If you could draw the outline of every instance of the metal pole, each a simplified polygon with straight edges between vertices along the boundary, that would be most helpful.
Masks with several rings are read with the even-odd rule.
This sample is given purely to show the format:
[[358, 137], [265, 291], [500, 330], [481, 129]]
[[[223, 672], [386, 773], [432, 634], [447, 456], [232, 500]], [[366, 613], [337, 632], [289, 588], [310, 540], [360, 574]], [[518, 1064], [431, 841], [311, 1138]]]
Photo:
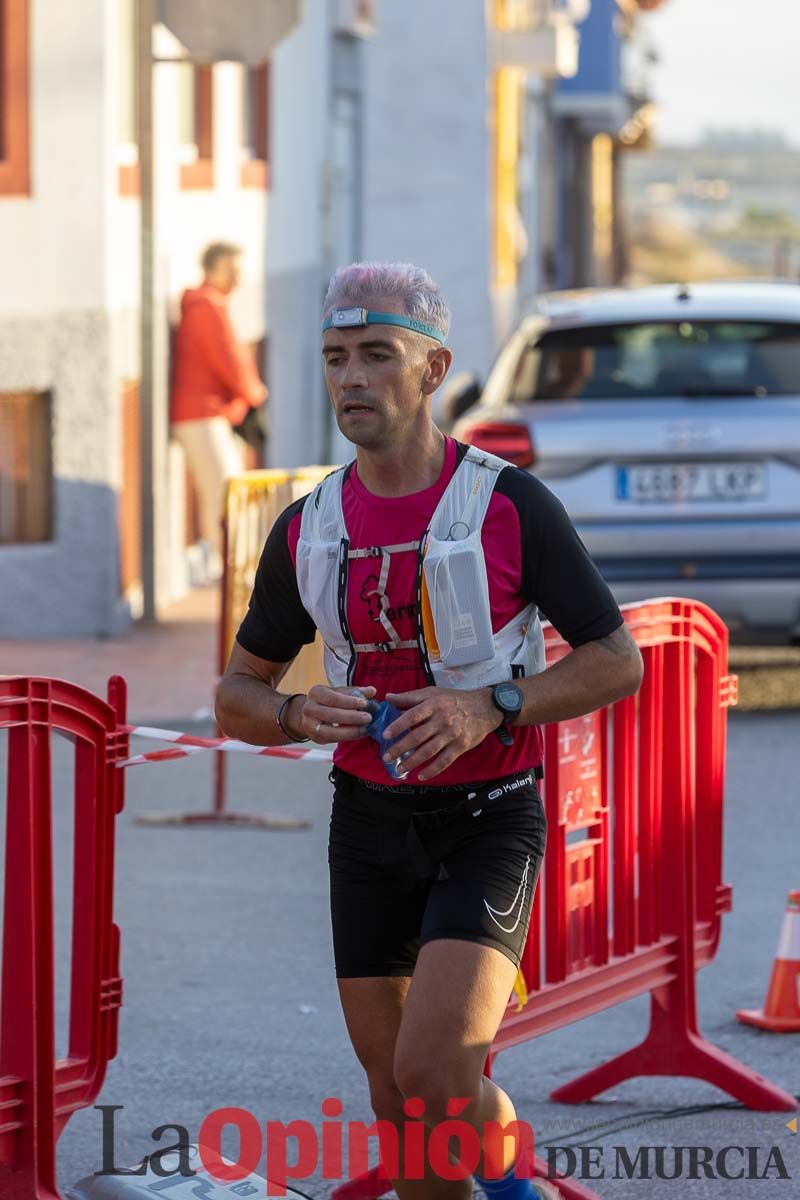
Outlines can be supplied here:
[[154, 416], [156, 383], [154, 329], [156, 270], [155, 180], [153, 134], [153, 64], [152, 41], [156, 0], [138, 0], [136, 45], [137, 67], [138, 145], [141, 199], [140, 252], [140, 419], [141, 443], [141, 528], [143, 615], [146, 620], [155, 620], [157, 615], [156, 580], [156, 521], [154, 448], [156, 428]]

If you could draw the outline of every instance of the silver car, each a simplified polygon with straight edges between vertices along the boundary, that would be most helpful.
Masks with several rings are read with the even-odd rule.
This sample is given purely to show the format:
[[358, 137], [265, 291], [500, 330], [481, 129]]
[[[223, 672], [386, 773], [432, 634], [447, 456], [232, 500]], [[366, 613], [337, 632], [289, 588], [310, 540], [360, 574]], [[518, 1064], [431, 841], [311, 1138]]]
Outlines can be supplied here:
[[786, 284], [726, 283], [552, 294], [518, 328], [498, 356], [479, 401], [454, 425], [454, 436], [492, 451], [534, 472], [562, 500], [592, 556], [620, 602], [667, 595], [692, 596], [708, 603], [735, 628], [763, 628], [800, 636], [800, 287]]

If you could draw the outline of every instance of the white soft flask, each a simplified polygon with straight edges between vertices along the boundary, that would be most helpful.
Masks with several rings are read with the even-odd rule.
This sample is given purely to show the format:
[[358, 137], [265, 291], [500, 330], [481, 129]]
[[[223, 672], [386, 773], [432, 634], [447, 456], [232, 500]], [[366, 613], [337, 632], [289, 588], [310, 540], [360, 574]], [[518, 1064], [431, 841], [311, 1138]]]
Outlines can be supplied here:
[[[449, 538], [443, 541], [429, 535], [423, 566], [432, 619], [442, 665], [448, 667], [466, 666], [493, 658], [495, 652], [492, 632], [487, 573], [478, 528], [470, 533], [466, 523], [456, 522]], [[467, 535], [459, 538], [460, 531]]]

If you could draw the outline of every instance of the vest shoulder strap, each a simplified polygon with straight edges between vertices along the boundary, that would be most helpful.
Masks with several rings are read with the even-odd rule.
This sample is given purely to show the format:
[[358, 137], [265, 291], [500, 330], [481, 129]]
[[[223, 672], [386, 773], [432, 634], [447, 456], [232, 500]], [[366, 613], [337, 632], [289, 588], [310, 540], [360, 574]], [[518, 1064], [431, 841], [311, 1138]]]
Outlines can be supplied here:
[[[440, 540], [451, 538], [458, 540], [482, 526], [495, 485], [501, 471], [509, 465], [507, 461], [474, 447], [470, 447], [457, 468], [431, 519], [430, 528], [432, 535]], [[458, 526], [466, 527], [459, 531]]]
[[312, 542], [340, 541], [345, 529], [341, 495], [346, 465], [334, 471], [314, 487], [303, 507], [300, 532], [301, 537]]

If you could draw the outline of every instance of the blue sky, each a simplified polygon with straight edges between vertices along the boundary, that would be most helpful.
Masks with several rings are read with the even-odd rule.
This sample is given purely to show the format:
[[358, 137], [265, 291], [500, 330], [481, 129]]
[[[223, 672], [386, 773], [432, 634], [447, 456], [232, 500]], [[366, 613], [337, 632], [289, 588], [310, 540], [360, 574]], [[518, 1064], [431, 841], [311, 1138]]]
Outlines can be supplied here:
[[662, 8], [641, 18], [662, 61], [652, 77], [660, 111], [656, 134], [661, 141], [693, 141], [707, 125], [778, 129], [800, 148], [800, 0], [666, 0]]

